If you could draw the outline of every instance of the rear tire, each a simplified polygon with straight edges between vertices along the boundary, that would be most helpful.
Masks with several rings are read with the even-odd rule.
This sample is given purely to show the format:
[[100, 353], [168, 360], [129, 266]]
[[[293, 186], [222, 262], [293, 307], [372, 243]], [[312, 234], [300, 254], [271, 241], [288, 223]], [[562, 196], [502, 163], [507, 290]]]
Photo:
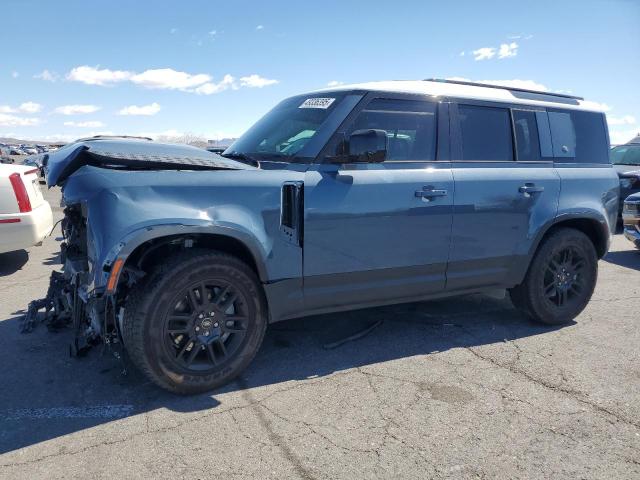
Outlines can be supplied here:
[[559, 228], [544, 239], [536, 252], [523, 282], [510, 290], [511, 301], [516, 308], [535, 321], [551, 325], [564, 324], [570, 322], [582, 312], [590, 300], [597, 281], [597, 253], [591, 240], [583, 232], [570, 228]]
[[125, 346], [133, 363], [152, 381], [163, 389], [180, 394], [193, 394], [211, 390], [227, 383], [241, 373], [253, 359], [263, 340], [267, 324], [267, 310], [261, 286], [254, 272], [240, 260], [227, 254], [205, 250], [188, 250], [170, 258], [132, 289], [126, 301], [122, 332]]

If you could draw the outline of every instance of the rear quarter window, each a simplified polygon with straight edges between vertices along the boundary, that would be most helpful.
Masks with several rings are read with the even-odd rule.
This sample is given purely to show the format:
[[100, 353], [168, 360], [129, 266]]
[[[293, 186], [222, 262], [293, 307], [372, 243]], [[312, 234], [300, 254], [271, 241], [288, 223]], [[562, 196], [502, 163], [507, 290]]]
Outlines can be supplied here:
[[553, 154], [558, 162], [579, 163], [609, 163], [608, 142], [604, 119], [602, 113], [562, 110], [548, 110], [549, 125], [551, 130]]

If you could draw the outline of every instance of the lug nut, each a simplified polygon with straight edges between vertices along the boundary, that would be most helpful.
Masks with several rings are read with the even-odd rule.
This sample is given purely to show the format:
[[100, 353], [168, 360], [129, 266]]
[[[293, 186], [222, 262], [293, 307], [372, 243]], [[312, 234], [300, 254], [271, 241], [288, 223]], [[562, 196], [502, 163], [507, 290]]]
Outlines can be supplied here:
[[201, 328], [197, 327], [196, 326], [195, 331], [199, 331], [200, 329]]
[[220, 323], [216, 322], [212, 325], [216, 328], [220, 325], [218, 324]]

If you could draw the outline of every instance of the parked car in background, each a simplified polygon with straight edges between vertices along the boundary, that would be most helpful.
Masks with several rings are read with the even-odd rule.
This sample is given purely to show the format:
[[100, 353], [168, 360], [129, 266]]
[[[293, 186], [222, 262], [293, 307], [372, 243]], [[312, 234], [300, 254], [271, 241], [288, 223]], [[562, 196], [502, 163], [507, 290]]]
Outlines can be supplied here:
[[39, 154], [37, 155], [32, 155], [27, 157], [22, 163], [22, 165], [30, 166], [30, 167], [38, 169], [38, 174], [40, 183], [46, 183], [44, 170], [43, 163], [46, 157], [46, 154]]
[[10, 145], [9, 147], [10, 155], [27, 155], [27, 153], [22, 150], [21, 147], [13, 145]]
[[640, 192], [640, 135], [626, 144], [613, 147], [610, 151], [610, 159], [620, 179], [620, 211], [622, 214], [623, 205], [625, 200], [629, 195]]
[[63, 272], [52, 277], [50, 301], [60, 305], [73, 298], [58, 314], [76, 321], [75, 351], [100, 340], [125, 347], [134, 364], [158, 386], [177, 393], [194, 393], [220, 386], [241, 373], [258, 351], [268, 323], [308, 315], [482, 292], [509, 292], [514, 305], [530, 319], [548, 324], [570, 323], [588, 304], [596, 283], [598, 259], [606, 254], [617, 216], [619, 181], [610, 164], [605, 115], [580, 97], [453, 81], [400, 81], [343, 86], [292, 97], [281, 102], [220, 155], [198, 148], [130, 139], [94, 138], [70, 144], [47, 157], [47, 182], [63, 188]]
[[27, 248], [39, 244], [51, 231], [53, 227], [53, 219], [50, 205], [44, 200], [38, 181], [39, 170], [27, 166], [0, 164], [0, 253], [8, 252]]
[[627, 197], [624, 202], [622, 214], [624, 233], [625, 237], [633, 243], [636, 248], [640, 249], [640, 192]]

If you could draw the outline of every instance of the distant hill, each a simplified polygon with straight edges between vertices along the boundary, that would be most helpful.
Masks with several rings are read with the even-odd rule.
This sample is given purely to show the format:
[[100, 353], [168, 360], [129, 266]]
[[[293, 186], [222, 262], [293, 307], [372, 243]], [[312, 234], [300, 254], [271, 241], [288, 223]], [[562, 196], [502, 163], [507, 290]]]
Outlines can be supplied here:
[[0, 137], [0, 143], [13, 144], [26, 144], [31, 145], [35, 144], [42, 145], [57, 145], [65, 142], [55, 142], [36, 140], [27, 140], [8, 137]]

